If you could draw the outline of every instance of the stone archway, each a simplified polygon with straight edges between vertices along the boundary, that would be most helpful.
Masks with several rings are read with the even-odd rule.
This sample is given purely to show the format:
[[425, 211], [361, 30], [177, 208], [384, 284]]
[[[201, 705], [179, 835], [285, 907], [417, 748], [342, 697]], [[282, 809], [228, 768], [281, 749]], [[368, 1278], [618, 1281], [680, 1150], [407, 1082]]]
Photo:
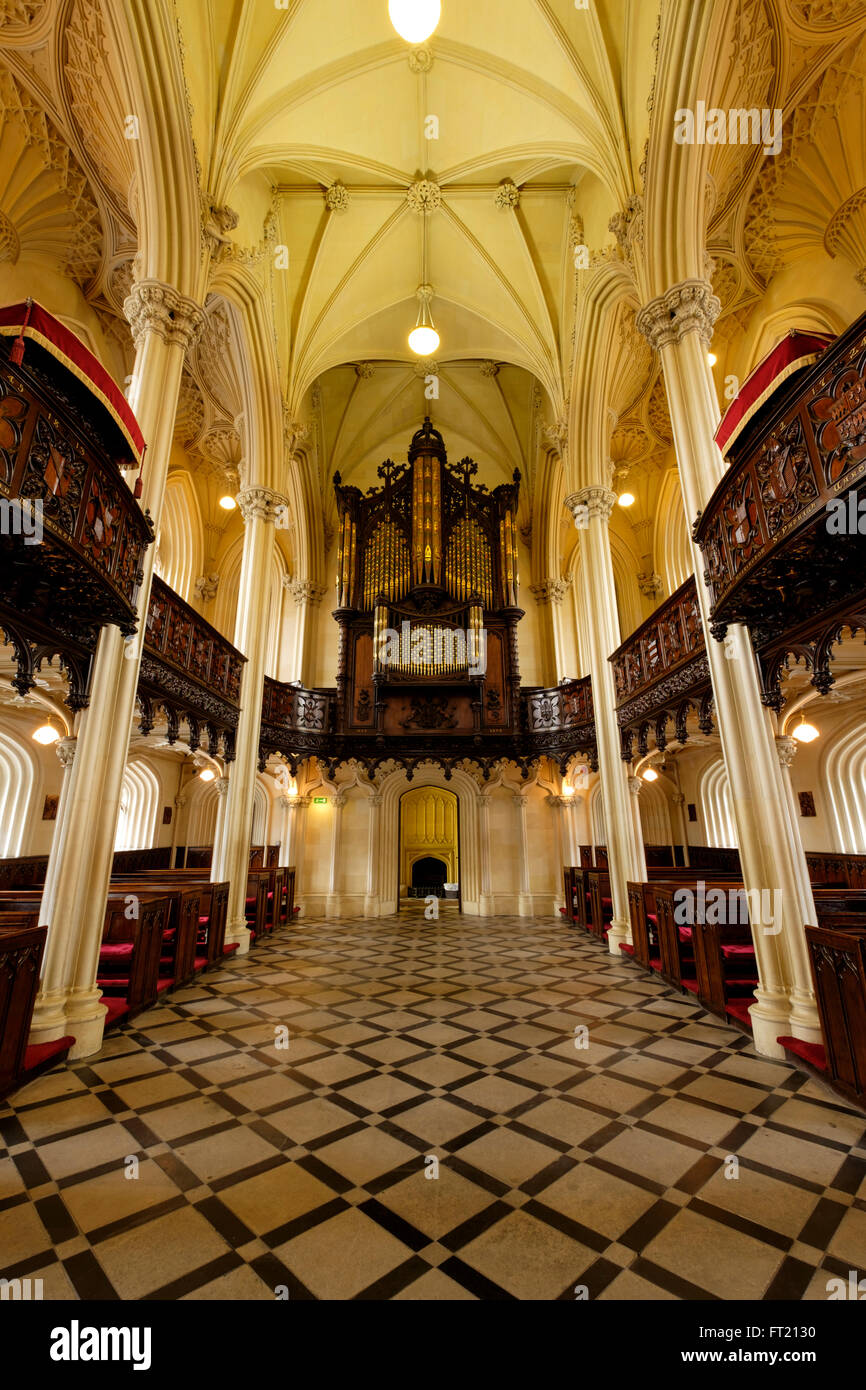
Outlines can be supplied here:
[[397, 769], [385, 778], [381, 787], [382, 802], [376, 873], [375, 901], [378, 915], [397, 912], [398, 908], [398, 888], [400, 881], [400, 802], [405, 793], [429, 787], [439, 788], [456, 795], [459, 809], [459, 864], [458, 868], [463, 913], [478, 915], [482, 910], [480, 899], [481, 875], [481, 849], [479, 835], [478, 787], [474, 779], [465, 771], [455, 769], [447, 782], [443, 770], [432, 764], [417, 770], [411, 782], [404, 769]]

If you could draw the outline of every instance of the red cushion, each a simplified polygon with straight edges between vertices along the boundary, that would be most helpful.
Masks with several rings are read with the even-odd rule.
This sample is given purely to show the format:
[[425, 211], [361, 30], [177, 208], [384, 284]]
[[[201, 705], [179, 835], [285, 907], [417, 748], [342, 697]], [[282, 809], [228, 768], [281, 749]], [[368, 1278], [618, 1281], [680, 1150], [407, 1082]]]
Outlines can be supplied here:
[[753, 945], [744, 943], [740, 944], [733, 943], [721, 946], [721, 953], [724, 958], [743, 957], [754, 957], [755, 953]]
[[679, 939], [684, 942], [692, 940], [693, 933], [692, 928], [687, 926], [679, 926], [678, 931]]
[[105, 960], [112, 959], [127, 959], [133, 954], [134, 948], [134, 942], [121, 942], [119, 943], [106, 943], [101, 946], [100, 951], [100, 958]]
[[646, 916], [648, 922], [657, 927], [658, 923], [658, 918], [657, 913], [647, 913]]

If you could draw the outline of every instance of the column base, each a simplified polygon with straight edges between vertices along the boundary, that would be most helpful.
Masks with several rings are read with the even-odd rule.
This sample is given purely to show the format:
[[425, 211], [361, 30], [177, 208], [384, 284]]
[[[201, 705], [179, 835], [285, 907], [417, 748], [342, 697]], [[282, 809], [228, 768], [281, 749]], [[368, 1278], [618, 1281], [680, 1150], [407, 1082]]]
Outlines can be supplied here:
[[492, 894], [483, 892], [480, 894], [478, 910], [480, 916], [491, 916], [495, 915], [494, 901]]
[[630, 921], [614, 918], [607, 934], [608, 952], [615, 956], [621, 956], [620, 943], [631, 943], [631, 934]]
[[522, 917], [530, 917], [534, 915], [533, 899], [531, 894], [520, 892], [518, 895], [518, 915]]
[[368, 895], [365, 897], [364, 910], [364, 916], [368, 918], [378, 918], [381, 914], [381, 904], [379, 898], [373, 895]]
[[229, 944], [237, 943], [238, 947], [237, 955], [245, 955], [249, 953], [251, 941], [251, 934], [246, 924], [246, 919], [242, 918], [231, 922], [226, 925], [225, 942]]
[[817, 1044], [823, 1044], [824, 1040], [816, 1005], [814, 998], [794, 989], [791, 994], [791, 1009], [789, 1023], [791, 1035], [802, 1041]]
[[63, 990], [55, 990], [45, 994], [40, 993], [36, 998], [28, 1041], [28, 1045], [39, 1045], [55, 1041], [67, 1033], [67, 993]]
[[107, 1008], [101, 1003], [102, 991], [97, 989], [74, 991], [68, 996], [66, 1019], [66, 1031], [75, 1037], [75, 1041], [69, 1052], [69, 1059], [73, 1060], [92, 1055], [101, 1049]]
[[769, 994], [759, 989], [755, 991], [756, 1002], [749, 1008], [749, 1013], [756, 1050], [762, 1055], [774, 1058], [786, 1058], [785, 1049], [777, 1041], [778, 1036], [783, 1035], [789, 1031], [790, 1025], [789, 1007], [787, 997], [780, 994]]

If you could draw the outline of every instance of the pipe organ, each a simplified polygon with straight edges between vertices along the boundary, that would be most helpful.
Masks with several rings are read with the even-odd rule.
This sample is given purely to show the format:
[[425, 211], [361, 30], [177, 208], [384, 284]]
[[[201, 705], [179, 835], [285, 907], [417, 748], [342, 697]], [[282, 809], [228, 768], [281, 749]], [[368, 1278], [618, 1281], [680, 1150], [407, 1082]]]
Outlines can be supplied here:
[[468, 458], [449, 466], [443, 437], [427, 417], [411, 441], [406, 465], [387, 460], [378, 467], [379, 485], [362, 492], [334, 478], [339, 520], [335, 618], [341, 628], [336, 717], [342, 732], [405, 738], [489, 734], [513, 735], [519, 728], [519, 675], [515, 626], [523, 615], [518, 603], [517, 511], [520, 475], [490, 491], [476, 482], [477, 464]]

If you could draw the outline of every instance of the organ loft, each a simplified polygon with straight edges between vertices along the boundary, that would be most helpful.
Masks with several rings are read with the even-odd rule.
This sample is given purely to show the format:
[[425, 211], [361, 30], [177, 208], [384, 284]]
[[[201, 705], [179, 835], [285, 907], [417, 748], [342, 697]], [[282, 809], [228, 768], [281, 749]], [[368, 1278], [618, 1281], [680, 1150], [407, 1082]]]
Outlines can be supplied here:
[[342, 485], [339, 473], [335, 475], [339, 528], [336, 620], [341, 628], [337, 678], [337, 717], [340, 731], [410, 748], [424, 740], [491, 749], [498, 741], [504, 749], [518, 732], [520, 719], [517, 626], [521, 618], [515, 521], [521, 475], [515, 470], [512, 482], [489, 489], [476, 482], [478, 465], [468, 457], [450, 466], [443, 438], [428, 416], [412, 438], [405, 466], [387, 460], [377, 468], [381, 484], [366, 491]]

